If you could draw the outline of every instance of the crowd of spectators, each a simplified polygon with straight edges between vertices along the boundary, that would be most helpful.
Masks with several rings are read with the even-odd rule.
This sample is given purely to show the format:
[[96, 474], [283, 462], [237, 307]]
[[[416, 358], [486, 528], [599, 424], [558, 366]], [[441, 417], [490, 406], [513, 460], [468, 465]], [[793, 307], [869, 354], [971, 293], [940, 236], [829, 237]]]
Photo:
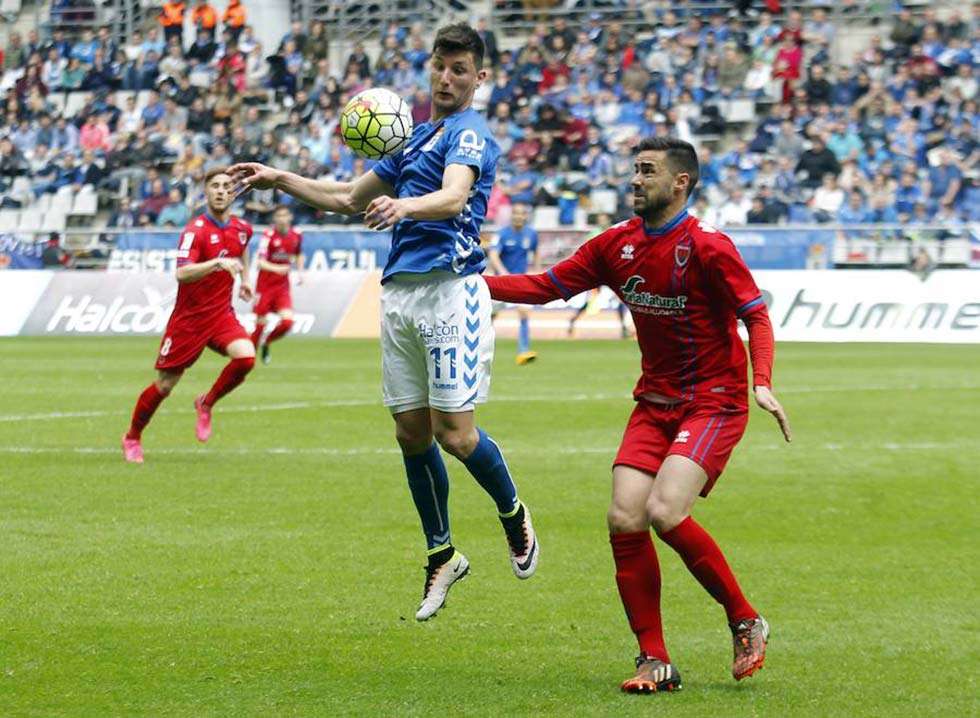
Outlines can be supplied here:
[[[587, 207], [594, 190], [615, 191], [619, 215], [629, 214], [632, 149], [641, 136], [671, 134], [693, 141], [701, 149], [702, 171], [696, 210], [720, 226], [790, 222], [956, 222], [977, 220], [978, 62], [980, 58], [980, 3], [941, 18], [929, 7], [919, 17], [904, 8], [854, 56], [840, 56], [834, 46], [835, 27], [825, 9], [746, 17], [737, 13], [680, 15], [654, 2], [650, 30], [635, 35], [595, 14], [575, 28], [561, 16], [538, 26], [516, 48], [504, 49], [484, 18], [476, 24], [487, 45], [490, 78], [477, 97], [504, 152], [491, 202], [491, 220], [514, 202]], [[121, 197], [109, 223], [118, 226], [180, 226], [201, 199], [200, 181], [207, 169], [245, 159], [263, 161], [307, 175], [348, 179], [371, 165], [353, 156], [337, 138], [338, 113], [348, 97], [371, 86], [388, 86], [409, 100], [416, 123], [429, 119], [427, 64], [432, 28], [389, 26], [375, 56], [358, 43], [339, 68], [331, 65], [327, 25], [294, 23], [275, 49], [260, 45], [238, 0], [220, 12], [202, 0], [193, 8], [194, 37], [185, 37], [165, 4], [158, 23], [119, 43], [106, 28], [70, 36], [58, 28], [48, 36], [11, 34], [0, 61], [11, 82], [0, 119], [0, 187], [3, 207], [25, 206], [44, 193], [88, 183]], [[281, 198], [268, 191], [245, 194], [246, 218], [263, 223]], [[66, 117], [64, 93], [85, 93], [83, 104]], [[725, 117], [735, 102], [751, 107], [750, 117], [734, 122]], [[297, 205], [300, 222], [337, 220]], [[10, 192], [17, 176], [30, 179], [30, 195]]]

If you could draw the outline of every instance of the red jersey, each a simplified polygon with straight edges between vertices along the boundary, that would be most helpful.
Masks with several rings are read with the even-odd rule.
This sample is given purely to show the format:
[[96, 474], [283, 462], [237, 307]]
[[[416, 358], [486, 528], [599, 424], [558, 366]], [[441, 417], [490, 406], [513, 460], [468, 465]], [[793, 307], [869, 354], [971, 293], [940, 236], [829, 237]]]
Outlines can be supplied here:
[[[205, 213], [188, 222], [181, 234], [178, 248], [177, 267], [206, 261], [220, 257], [238, 258], [243, 256], [252, 234], [252, 226], [235, 216], [222, 225]], [[213, 272], [194, 282], [179, 283], [176, 301], [172, 316], [188, 322], [205, 324], [222, 317], [231, 310], [232, 294], [234, 278], [229, 272], [221, 270]]]
[[[737, 318], [763, 318], [769, 338], [768, 361], [771, 365], [771, 331], [761, 293], [730, 238], [684, 211], [663, 227], [648, 229], [639, 217], [614, 226], [584, 244], [572, 256], [539, 275], [485, 277], [493, 298], [513, 302], [542, 302], [561, 297], [565, 299], [605, 283], [632, 311], [642, 358], [642, 375], [633, 391], [636, 398], [649, 393], [672, 400], [719, 399], [732, 401], [743, 407], [747, 402], [746, 354], [737, 330]], [[755, 384], [770, 385], [767, 358], [761, 355], [758, 363], [753, 349]], [[765, 339], [758, 344], [764, 350]]]
[[[285, 235], [281, 234], [272, 227], [263, 231], [262, 243], [259, 250], [259, 258], [274, 264], [289, 265], [292, 257], [301, 253], [302, 249], [302, 233], [291, 227]], [[289, 285], [288, 275], [259, 270], [256, 289], [259, 294], [267, 293], [281, 289], [288, 289]]]

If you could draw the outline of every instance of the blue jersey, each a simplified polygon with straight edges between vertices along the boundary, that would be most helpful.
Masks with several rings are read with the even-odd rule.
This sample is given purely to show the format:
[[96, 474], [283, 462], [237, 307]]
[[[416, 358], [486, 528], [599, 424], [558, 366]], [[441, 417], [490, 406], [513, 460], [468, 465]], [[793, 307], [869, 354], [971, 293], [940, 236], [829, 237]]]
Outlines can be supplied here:
[[538, 236], [535, 230], [526, 225], [522, 229], [517, 230], [510, 226], [503, 228], [499, 233], [497, 247], [501, 262], [510, 274], [522, 274], [528, 271], [528, 254], [536, 251], [538, 244]]
[[485, 254], [480, 245], [480, 228], [485, 218], [489, 196], [495, 179], [496, 166], [500, 151], [483, 116], [472, 109], [466, 109], [434, 123], [424, 123], [417, 126], [404, 150], [383, 160], [371, 170], [382, 180], [394, 187], [397, 197], [417, 197], [441, 190], [445, 168], [451, 164], [463, 164], [472, 168], [477, 176], [463, 211], [455, 217], [443, 220], [400, 220], [393, 229], [392, 247], [382, 278], [382, 283], [397, 273], [423, 273], [435, 270], [449, 271], [461, 276], [483, 272], [486, 264]]

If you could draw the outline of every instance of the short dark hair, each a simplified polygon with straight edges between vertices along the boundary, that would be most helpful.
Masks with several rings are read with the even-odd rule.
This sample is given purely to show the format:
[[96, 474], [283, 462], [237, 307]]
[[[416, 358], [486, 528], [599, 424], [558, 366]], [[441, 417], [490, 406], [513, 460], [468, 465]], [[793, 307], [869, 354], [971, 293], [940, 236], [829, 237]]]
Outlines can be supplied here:
[[433, 45], [433, 54], [440, 53], [470, 52], [473, 57], [477, 70], [482, 69], [485, 50], [484, 42], [476, 30], [466, 23], [461, 22], [444, 26], [438, 30]]
[[209, 170], [205, 173], [204, 181], [205, 187], [209, 183], [212, 178], [220, 174], [227, 174], [229, 167], [216, 167]]
[[647, 151], [661, 151], [666, 153], [668, 163], [674, 172], [683, 172], [688, 174], [690, 179], [686, 195], [690, 196], [698, 182], [700, 173], [699, 168], [699, 163], [696, 151], [691, 143], [679, 139], [666, 137], [647, 137], [640, 142], [637, 148], [637, 153]]

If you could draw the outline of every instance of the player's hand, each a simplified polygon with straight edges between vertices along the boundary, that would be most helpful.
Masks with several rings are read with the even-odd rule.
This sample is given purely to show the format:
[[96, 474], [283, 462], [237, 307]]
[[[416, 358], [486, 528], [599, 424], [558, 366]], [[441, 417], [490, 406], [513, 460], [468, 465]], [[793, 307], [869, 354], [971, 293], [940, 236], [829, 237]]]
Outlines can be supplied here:
[[240, 299], [246, 302], [251, 302], [255, 295], [254, 291], [250, 285], [245, 283], [241, 283], [238, 294]]
[[382, 195], [372, 200], [366, 209], [364, 222], [369, 229], [382, 230], [392, 227], [399, 221], [407, 217], [408, 212], [404, 200]]
[[240, 163], [233, 165], [228, 169], [228, 173], [236, 183], [233, 190], [236, 196], [242, 192], [251, 189], [274, 189], [277, 185], [280, 174], [278, 170], [259, 163], [250, 162], [248, 163]]
[[755, 401], [763, 409], [773, 414], [777, 421], [786, 441], [791, 443], [792, 439], [792, 433], [787, 416], [781, 405], [768, 387], [758, 386], [754, 389]]
[[240, 260], [236, 258], [225, 257], [221, 257], [217, 259], [216, 265], [217, 269], [229, 272], [233, 277], [241, 274], [243, 270], [243, 266]]

